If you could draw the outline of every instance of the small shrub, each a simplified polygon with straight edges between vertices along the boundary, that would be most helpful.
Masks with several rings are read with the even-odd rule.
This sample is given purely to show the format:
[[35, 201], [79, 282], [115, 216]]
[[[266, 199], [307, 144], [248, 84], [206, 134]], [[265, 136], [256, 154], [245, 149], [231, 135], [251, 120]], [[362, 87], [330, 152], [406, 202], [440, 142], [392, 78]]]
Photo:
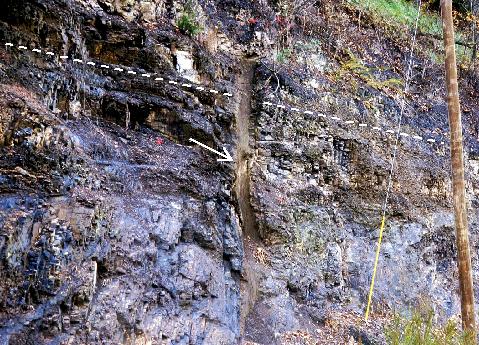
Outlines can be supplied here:
[[358, 58], [349, 50], [346, 51], [346, 52], [349, 58], [348, 60], [342, 62], [341, 65], [341, 69], [340, 74], [344, 71], [346, 71], [354, 74], [362, 78], [369, 77], [371, 73], [371, 69], [364, 65], [362, 61]]
[[470, 335], [464, 334], [458, 327], [457, 323], [450, 319], [443, 327], [436, 327], [433, 322], [435, 313], [431, 310], [424, 314], [416, 310], [413, 313], [410, 319], [406, 319], [396, 315], [394, 320], [386, 330], [387, 345], [465, 345], [470, 344]]
[[284, 63], [288, 61], [291, 56], [292, 52], [290, 49], [283, 49], [279, 51], [277, 55], [277, 62], [280, 63]]
[[391, 78], [384, 80], [380, 80], [375, 77], [373, 73], [375, 69], [368, 67], [358, 58], [350, 51], [348, 50], [345, 52], [349, 55], [349, 59], [341, 63], [341, 68], [338, 72], [336, 78], [343, 78], [345, 75], [350, 74], [354, 75], [362, 80], [369, 86], [375, 89], [380, 90], [386, 91], [388, 89], [396, 91], [399, 91], [403, 84], [402, 80], [395, 78]]
[[196, 21], [196, 20], [191, 12], [185, 12], [187, 13], [183, 13], [177, 22], [177, 26], [178, 28], [181, 32], [190, 36], [194, 36], [200, 32], [200, 27]]
[[299, 41], [301, 40], [296, 41], [294, 45], [294, 49], [301, 52], [310, 52], [317, 51], [321, 44], [319, 40], [315, 38], [313, 38], [308, 41]]

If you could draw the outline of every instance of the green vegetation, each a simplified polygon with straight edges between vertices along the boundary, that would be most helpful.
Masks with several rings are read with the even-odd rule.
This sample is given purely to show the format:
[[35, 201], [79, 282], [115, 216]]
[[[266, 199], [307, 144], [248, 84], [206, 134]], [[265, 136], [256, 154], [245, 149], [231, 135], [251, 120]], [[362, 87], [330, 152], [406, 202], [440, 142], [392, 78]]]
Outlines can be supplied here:
[[[417, 6], [414, 1], [410, 2], [403, 0], [349, 0], [349, 2], [360, 8], [360, 9], [376, 16], [388, 23], [395, 24], [406, 25], [411, 28], [413, 28], [415, 24], [417, 16]], [[419, 20], [418, 27], [421, 32], [436, 35], [442, 35], [442, 27], [440, 17], [436, 14], [425, 12], [423, 11], [420, 16]]]
[[[362, 13], [367, 13], [375, 20], [392, 27], [406, 26], [410, 29], [414, 28], [418, 13], [418, 9], [416, 1], [399, 0], [348, 0], [349, 3], [361, 10]], [[427, 6], [435, 1], [425, 1], [419, 18], [418, 27], [419, 32], [429, 35], [442, 41], [442, 24], [439, 12], [427, 10]], [[470, 60], [467, 50], [463, 45], [456, 45], [456, 52], [459, 65], [470, 65]], [[430, 55], [431, 53], [435, 56], [431, 61], [439, 63], [443, 62], [442, 55], [435, 52], [431, 52], [432, 48], [428, 46], [425, 51]], [[467, 42], [466, 35], [462, 29], [465, 28], [460, 26], [456, 33], [456, 41]], [[402, 30], [396, 30], [397, 33], [404, 38], [409, 38], [409, 32]], [[464, 10], [464, 6], [456, 0], [455, 4], [456, 8]]]
[[291, 56], [292, 52], [291, 49], [283, 49], [278, 52], [276, 57], [278, 63], [284, 63], [288, 61]]
[[292, 56], [296, 56], [298, 54], [304, 54], [313, 52], [317, 50], [320, 45], [320, 41], [314, 38], [308, 41], [299, 40], [292, 44], [291, 44], [290, 48], [286, 48], [278, 49], [276, 55], [276, 61], [281, 64], [289, 62]]
[[319, 39], [315, 38], [311, 38], [311, 39], [305, 42], [303, 41], [296, 41], [294, 44], [294, 48], [300, 51], [313, 51], [317, 49], [317, 48], [321, 46], [321, 42]]
[[386, 331], [387, 344], [392, 345], [466, 345], [470, 343], [468, 336], [463, 333], [458, 327], [456, 322], [450, 320], [442, 327], [435, 327], [434, 322], [434, 314], [432, 310], [424, 314], [418, 311], [414, 311], [410, 319], [405, 319], [398, 316], [395, 319]]
[[178, 28], [181, 32], [190, 36], [194, 36], [199, 33], [201, 29], [196, 20], [193, 13], [189, 11], [188, 11], [184, 13], [183, 13], [177, 22], [177, 26]]
[[351, 74], [361, 79], [368, 85], [373, 88], [380, 90], [391, 89], [399, 92], [403, 84], [401, 80], [396, 78], [392, 78], [384, 80], [380, 80], [374, 76], [374, 71], [378, 69], [368, 67], [358, 58], [350, 51], [348, 49], [347, 52], [349, 59], [341, 63], [341, 67], [336, 75], [336, 79], [341, 79], [346, 76]]

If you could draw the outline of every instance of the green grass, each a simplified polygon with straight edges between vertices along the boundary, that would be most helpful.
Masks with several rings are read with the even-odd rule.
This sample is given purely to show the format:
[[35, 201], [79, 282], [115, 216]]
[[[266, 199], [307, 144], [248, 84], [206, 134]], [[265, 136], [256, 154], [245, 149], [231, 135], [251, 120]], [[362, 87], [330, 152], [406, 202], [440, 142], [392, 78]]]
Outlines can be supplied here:
[[[418, 12], [418, 8], [415, 1], [399, 0], [346, 0], [351, 4], [362, 11], [367, 13], [374, 19], [393, 27], [399, 28], [395, 31], [406, 38], [411, 34], [403, 29], [405, 26], [410, 29], [414, 29]], [[431, 35], [441, 40], [443, 34], [442, 29], [442, 23], [439, 13], [432, 12], [422, 9], [419, 19], [418, 26], [419, 32]], [[456, 52], [458, 64], [468, 65], [470, 52], [461, 45], [456, 45]], [[434, 58], [430, 60], [437, 63], [443, 63], [444, 59], [442, 52], [432, 51], [430, 47], [424, 50]], [[455, 36], [458, 41], [467, 41], [466, 36], [463, 32], [456, 30]]]
[[411, 317], [407, 319], [397, 316], [390, 326], [386, 330], [387, 345], [466, 345], [471, 343], [468, 336], [463, 333], [459, 328], [456, 322], [451, 320], [441, 327], [437, 327], [434, 323], [434, 313], [431, 311], [426, 312], [425, 314], [418, 311], [414, 311]]
[[[391, 24], [405, 25], [413, 29], [416, 21], [418, 8], [414, 2], [410, 2], [403, 0], [347, 0], [352, 4], [369, 13]], [[418, 27], [421, 32], [436, 35], [442, 35], [442, 27], [440, 17], [436, 14], [423, 11], [420, 16]]]

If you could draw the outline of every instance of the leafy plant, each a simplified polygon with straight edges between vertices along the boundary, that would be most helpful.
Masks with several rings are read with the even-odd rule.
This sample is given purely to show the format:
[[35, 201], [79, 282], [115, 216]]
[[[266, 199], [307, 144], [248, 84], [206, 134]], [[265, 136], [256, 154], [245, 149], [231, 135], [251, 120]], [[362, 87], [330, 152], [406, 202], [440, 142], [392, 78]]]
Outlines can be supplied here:
[[411, 319], [407, 319], [397, 316], [391, 324], [386, 330], [386, 337], [388, 345], [465, 345], [470, 344], [470, 335], [463, 333], [458, 327], [457, 323], [450, 319], [443, 327], [436, 327], [434, 324], [434, 313], [431, 309], [424, 314], [417, 310], [412, 313]]
[[196, 20], [192, 12], [186, 12], [181, 15], [177, 22], [177, 26], [178, 28], [181, 32], [190, 36], [194, 36], [199, 33], [201, 29]]

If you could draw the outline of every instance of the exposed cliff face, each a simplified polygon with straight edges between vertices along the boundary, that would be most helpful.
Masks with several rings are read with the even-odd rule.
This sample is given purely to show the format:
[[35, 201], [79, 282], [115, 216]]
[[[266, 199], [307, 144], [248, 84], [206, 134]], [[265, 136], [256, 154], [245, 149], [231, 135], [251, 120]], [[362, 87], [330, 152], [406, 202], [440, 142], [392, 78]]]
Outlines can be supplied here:
[[[190, 136], [212, 146], [231, 143], [234, 102], [225, 96], [168, 83], [169, 75], [186, 84], [176, 72], [192, 55], [203, 85], [231, 93], [234, 75], [227, 55], [214, 60], [206, 50], [184, 36], [175, 34], [173, 29], [150, 31], [130, 18], [150, 10], [125, 10], [126, 3], [115, 14], [106, 2], [11, 2], [2, 2], [2, 41], [15, 42], [15, 48], [2, 49], [2, 190], [1, 213], [2, 235], [2, 326], [0, 337], [4, 343], [155, 343], [235, 343], [239, 337], [239, 273], [243, 254], [239, 223], [231, 197], [232, 169], [197, 149], [185, 146]], [[164, 76], [164, 83], [139, 77], [140, 71]], [[30, 50], [35, 47], [51, 50], [55, 56], [40, 56]], [[95, 62], [96, 66], [72, 62], [72, 58]], [[137, 71], [138, 75], [127, 75], [127, 66]], [[59, 55], [70, 55], [70, 60], [62, 62]], [[17, 50], [21, 44], [28, 46], [28, 51]], [[112, 71], [114, 67], [126, 69], [124, 73]], [[109, 64], [110, 69], [101, 68], [99, 64]], [[179, 62], [182, 48], [187, 52]]]
[[[314, 335], [316, 326], [308, 326], [308, 319], [322, 324], [340, 310], [352, 310], [362, 313], [370, 282], [374, 255], [395, 138], [387, 130], [396, 131], [401, 105], [400, 87], [385, 87], [385, 83], [399, 77], [394, 71], [404, 70], [403, 62], [408, 55], [407, 51], [399, 53], [397, 44], [378, 28], [349, 26], [356, 16], [346, 11], [336, 17], [328, 17], [328, 11], [344, 11], [343, 6], [326, 6], [322, 13], [310, 21], [327, 19], [318, 35], [326, 42], [335, 36], [334, 28], [345, 29], [333, 47], [317, 42], [312, 44], [300, 43], [294, 58], [303, 63], [304, 70], [283, 67], [277, 68], [277, 78], [270, 78], [272, 65], [262, 67], [257, 70], [256, 89], [261, 96], [255, 106], [256, 132], [252, 169], [253, 203], [258, 215], [259, 231], [268, 249], [269, 257], [259, 289], [260, 300], [255, 311], [264, 324], [273, 324], [282, 332], [299, 327], [308, 328]], [[402, 310], [422, 303], [433, 306], [440, 319], [448, 318], [460, 312], [455, 254], [454, 222], [450, 181], [447, 112], [444, 101], [442, 67], [423, 57], [420, 48], [416, 53], [411, 91], [407, 96], [391, 198], [388, 205], [387, 226], [375, 291], [375, 311]], [[478, 177], [477, 172], [477, 101], [469, 96], [476, 92], [463, 82], [464, 123], [466, 136], [466, 162], [473, 265], [477, 267], [478, 214], [476, 210]], [[374, 66], [374, 72], [351, 80], [348, 73], [359, 67]], [[263, 328], [253, 321], [251, 325], [257, 335]], [[339, 61], [331, 58], [333, 54], [341, 57]], [[370, 42], [360, 47], [355, 42]], [[428, 43], [420, 41], [419, 48]]]
[[[0, 3], [0, 226], [0, 340], [6, 344], [235, 344], [245, 339], [263, 344], [298, 343], [311, 336], [328, 342], [355, 339], [382, 341], [373, 329], [364, 330], [356, 313], [362, 310], [368, 287], [393, 138], [386, 130], [395, 130], [401, 95], [398, 89], [382, 81], [401, 77], [405, 52], [386, 35], [360, 48], [356, 43], [378, 35], [371, 27], [358, 30], [349, 7], [326, 1], [319, 3], [315, 18], [304, 19], [316, 41], [306, 34], [291, 58], [302, 65], [301, 69], [270, 63], [276, 34], [273, 6], [265, 2], [221, 1], [214, 2], [53, 0], [7, 1]], [[402, 138], [375, 296], [377, 310], [401, 309], [425, 299], [445, 318], [458, 313], [453, 225], [448, 169], [447, 116], [442, 95], [429, 86], [434, 79], [442, 84], [441, 68], [418, 55], [412, 91], [408, 98]], [[476, 102], [468, 96], [472, 89], [465, 89], [468, 184], [474, 261], [476, 268], [478, 160]], [[348, 69], [346, 47], [371, 65], [394, 67], [367, 80]], [[187, 7], [194, 12], [203, 32], [193, 40], [173, 26]], [[235, 163], [218, 163], [215, 156], [189, 144], [190, 137], [219, 150], [224, 146], [234, 155]], [[329, 330], [338, 313], [344, 319], [339, 336]], [[310, 333], [288, 333], [299, 329]], [[377, 326], [384, 321], [375, 315]]]

